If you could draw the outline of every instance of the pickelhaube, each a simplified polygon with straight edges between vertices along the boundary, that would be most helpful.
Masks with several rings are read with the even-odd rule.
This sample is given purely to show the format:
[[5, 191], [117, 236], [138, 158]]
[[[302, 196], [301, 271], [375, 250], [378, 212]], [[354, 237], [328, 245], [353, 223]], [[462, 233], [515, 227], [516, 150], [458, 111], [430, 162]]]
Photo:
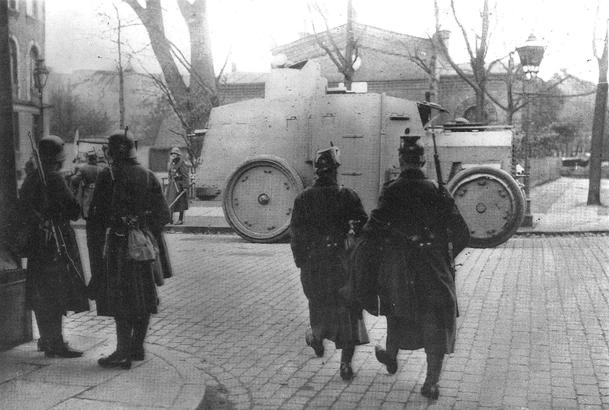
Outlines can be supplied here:
[[179, 147], [173, 147], [170, 152], [170, 154], [175, 154], [179, 156], [181, 156], [181, 151]]
[[424, 160], [424, 149], [423, 145], [419, 142], [420, 136], [415, 136], [406, 135], [400, 137], [401, 139], [400, 146], [398, 151], [401, 159], [407, 163], [413, 163], [417, 164]]
[[40, 156], [41, 161], [46, 162], [60, 162], [65, 160], [64, 141], [60, 137], [53, 135], [49, 135], [41, 139], [38, 144], [38, 149]]
[[315, 160], [314, 165], [317, 174], [338, 168], [340, 165], [339, 159], [340, 151], [337, 147], [332, 145], [331, 147], [317, 151]]
[[110, 135], [108, 139], [108, 147], [109, 155], [114, 159], [119, 159], [117, 160], [126, 159], [133, 159], [137, 158], [135, 146], [135, 141], [132, 136], [128, 131], [118, 130]]

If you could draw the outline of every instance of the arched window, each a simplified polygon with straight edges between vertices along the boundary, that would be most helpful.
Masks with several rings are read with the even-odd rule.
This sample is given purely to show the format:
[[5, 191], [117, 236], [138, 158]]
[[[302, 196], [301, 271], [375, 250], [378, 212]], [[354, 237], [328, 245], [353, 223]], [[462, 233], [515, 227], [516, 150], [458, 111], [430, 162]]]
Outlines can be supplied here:
[[32, 99], [37, 95], [37, 90], [35, 89], [34, 72], [36, 66], [36, 62], [39, 58], [39, 54], [38, 50], [36, 46], [32, 46], [30, 50], [28, 61], [28, 86], [29, 98]]
[[10, 75], [11, 80], [12, 94], [13, 98], [18, 98], [19, 94], [18, 68], [18, 49], [16, 41], [10, 37], [9, 41]]

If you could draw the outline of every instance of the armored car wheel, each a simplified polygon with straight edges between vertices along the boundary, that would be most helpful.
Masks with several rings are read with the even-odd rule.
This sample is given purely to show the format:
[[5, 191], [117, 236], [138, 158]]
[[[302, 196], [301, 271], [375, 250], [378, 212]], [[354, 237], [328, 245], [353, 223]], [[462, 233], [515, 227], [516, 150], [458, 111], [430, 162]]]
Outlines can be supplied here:
[[476, 166], [464, 170], [455, 175], [448, 183], [447, 188], [454, 198], [456, 203], [470, 230], [471, 239], [469, 246], [477, 248], [488, 248], [496, 246], [508, 240], [521, 225], [525, 210], [525, 200], [521, 189], [519, 185], [510, 174], [500, 169], [487, 166]]
[[299, 175], [285, 160], [274, 156], [259, 156], [246, 161], [235, 170], [229, 178], [224, 191], [223, 209], [226, 220], [237, 233], [245, 239], [252, 242], [267, 243], [276, 242], [286, 238], [289, 234], [289, 226], [295, 197], [303, 190], [303, 184]]

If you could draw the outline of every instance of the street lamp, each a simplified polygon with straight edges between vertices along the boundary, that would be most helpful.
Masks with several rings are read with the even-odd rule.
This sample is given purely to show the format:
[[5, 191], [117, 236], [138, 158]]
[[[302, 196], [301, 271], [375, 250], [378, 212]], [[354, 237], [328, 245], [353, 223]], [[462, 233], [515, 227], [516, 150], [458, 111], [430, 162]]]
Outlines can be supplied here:
[[[522, 46], [516, 48], [526, 80], [534, 80], [537, 75], [545, 50], [545, 46], [541, 44], [532, 33]], [[524, 172], [525, 206], [525, 214], [522, 226], [529, 227], [533, 227], [533, 220], [530, 207], [530, 156], [531, 152], [529, 139], [530, 133], [531, 116], [529, 96], [523, 80], [523, 92], [526, 104], [526, 114], [524, 142], [525, 160]]]
[[33, 73], [34, 86], [38, 91], [39, 100], [40, 132], [40, 139], [44, 134], [44, 129], [43, 94], [43, 90], [46, 84], [48, 77], [49, 71], [45, 65], [44, 59], [37, 59], [35, 63], [35, 67]]

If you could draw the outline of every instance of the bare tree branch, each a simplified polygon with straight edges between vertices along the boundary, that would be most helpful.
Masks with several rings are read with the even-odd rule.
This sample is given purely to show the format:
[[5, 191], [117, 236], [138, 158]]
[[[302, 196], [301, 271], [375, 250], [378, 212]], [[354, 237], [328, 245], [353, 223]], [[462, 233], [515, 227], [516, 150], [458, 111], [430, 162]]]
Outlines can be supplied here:
[[224, 73], [224, 71], [229, 61], [232, 51], [232, 46], [231, 46], [228, 51], [226, 55], [226, 57], [222, 66], [217, 76], [216, 77], [216, 84], [219, 84]]
[[457, 15], [455, 7], [454, 0], [451, 0], [451, 7], [454, 18], [456, 22], [462, 33], [467, 49], [470, 59], [474, 60], [475, 56], [470, 43], [469, 38], [465, 29], [463, 25], [459, 19]]

